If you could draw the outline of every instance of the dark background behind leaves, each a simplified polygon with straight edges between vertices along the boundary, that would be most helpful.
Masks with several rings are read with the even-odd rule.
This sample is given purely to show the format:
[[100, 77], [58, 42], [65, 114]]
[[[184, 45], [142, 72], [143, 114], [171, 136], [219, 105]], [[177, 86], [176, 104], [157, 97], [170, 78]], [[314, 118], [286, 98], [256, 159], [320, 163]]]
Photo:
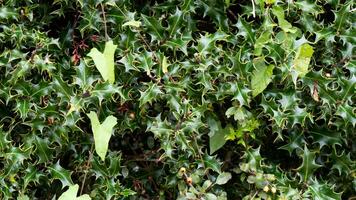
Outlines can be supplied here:
[[[355, 83], [356, 79], [355, 52], [355, 6], [353, 1], [330, 0], [324, 1], [275, 1], [271, 0], [239, 1], [229, 0], [139, 1], [59, 0], [52, 1], [32, 0], [1, 0], [0, 12], [0, 199], [17, 199], [26, 195], [31, 199], [51, 199], [66, 190], [65, 186], [75, 183], [94, 199], [174, 199], [186, 197], [193, 199], [279, 199], [346, 199], [355, 195], [356, 185]], [[111, 138], [106, 162], [102, 162], [93, 151], [93, 138], [87, 113], [95, 111], [101, 120], [110, 115], [117, 117], [118, 123]], [[85, 55], [94, 47], [103, 50], [105, 42], [105, 27], [106, 23], [108, 35], [118, 47], [115, 54], [116, 83], [112, 85], [103, 81], [92, 60]], [[298, 46], [308, 42], [314, 49], [308, 73], [294, 84], [291, 69]], [[253, 95], [251, 84], [257, 66], [256, 58], [273, 67], [273, 75], [261, 76], [271, 81], [261, 94]], [[134, 20], [142, 23], [138, 28], [121, 25]], [[168, 73], [162, 72], [162, 61], [166, 56], [168, 64]], [[284, 17], [276, 16], [276, 9], [282, 9]], [[192, 187], [187, 182], [187, 177], [192, 179]], [[186, 173], [179, 173], [182, 167], [186, 168]]]

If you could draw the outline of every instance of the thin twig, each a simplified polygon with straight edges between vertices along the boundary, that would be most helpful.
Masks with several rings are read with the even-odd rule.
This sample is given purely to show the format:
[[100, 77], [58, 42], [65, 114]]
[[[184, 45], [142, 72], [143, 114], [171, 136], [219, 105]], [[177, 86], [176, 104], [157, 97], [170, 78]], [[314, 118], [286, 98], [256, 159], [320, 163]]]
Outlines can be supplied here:
[[230, 10], [228, 10], [229, 14], [231, 14], [234, 19], [234, 20], [238, 21], [238, 17]]
[[102, 3], [100, 3], [102, 12], [104, 25], [105, 37], [105, 38], [107, 42], [109, 38], [107, 30], [106, 18], [104, 6]]
[[[160, 61], [153, 50], [152, 50], [150, 46], [147, 42], [143, 36], [140, 31], [138, 31], [140, 38], [144, 43], [145, 44], [145, 48], [146, 46], [150, 51], [151, 52], [154, 59], [158, 64], [159, 65], [161, 64]], [[161, 81], [158, 79], [152, 76], [151, 72], [149, 71], [148, 70], [147, 74], [150, 79], [158, 83], [159, 84], [161, 84]]]
[[92, 145], [90, 150], [89, 153], [89, 157], [85, 165], [85, 172], [82, 184], [81, 186], [80, 195], [82, 195], [84, 188], [84, 186], [85, 184], [88, 171], [91, 167], [91, 164], [90, 163], [93, 157], [93, 149], [94, 145]]

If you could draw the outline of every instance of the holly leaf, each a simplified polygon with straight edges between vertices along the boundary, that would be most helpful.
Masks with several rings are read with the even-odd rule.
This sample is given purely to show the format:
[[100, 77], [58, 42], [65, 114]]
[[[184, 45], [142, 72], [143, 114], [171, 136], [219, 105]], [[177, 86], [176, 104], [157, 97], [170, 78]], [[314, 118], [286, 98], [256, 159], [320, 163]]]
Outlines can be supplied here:
[[159, 94], [162, 94], [162, 92], [157, 84], [149, 83], [148, 84], [149, 87], [143, 92], [140, 91], [141, 95], [139, 100], [140, 102], [139, 106], [141, 107], [147, 103], [152, 103], [153, 100], [156, 99]]
[[308, 185], [308, 188], [307, 193], [311, 194], [312, 199], [319, 200], [341, 200], [341, 193], [337, 193], [333, 191], [333, 187], [329, 185], [324, 183], [320, 183], [316, 180], [312, 180], [312, 184]]
[[316, 164], [315, 161], [315, 152], [310, 152], [306, 146], [304, 147], [303, 160], [302, 165], [297, 168], [297, 172], [298, 171], [300, 176], [304, 182], [307, 182], [311, 176], [317, 168], [321, 167], [321, 165]]
[[79, 188], [78, 184], [74, 184], [76, 185], [69, 186], [68, 190], [61, 195], [58, 200], [91, 200], [90, 196], [86, 194], [82, 195], [78, 197], [77, 196], [78, 190]]
[[34, 136], [34, 142], [36, 146], [36, 154], [39, 158], [39, 163], [45, 163], [50, 160], [51, 160], [52, 156], [52, 152], [50, 148], [49, 149], [50, 140], [49, 142], [48, 138], [43, 139], [37, 136]]
[[261, 168], [262, 162], [262, 157], [260, 153], [260, 147], [259, 147], [255, 149], [251, 148], [246, 150], [243, 156], [244, 159], [246, 160], [247, 168], [250, 171], [256, 172]]
[[270, 41], [271, 32], [270, 31], [266, 31], [262, 33], [256, 41], [254, 45], [254, 53], [256, 56], [260, 56], [262, 54], [262, 50], [264, 46], [264, 45]]
[[101, 75], [105, 81], [109, 81], [111, 84], [115, 82], [114, 60], [114, 54], [117, 47], [117, 45], [114, 45], [112, 40], [105, 43], [105, 48], [103, 53], [99, 52], [97, 48], [92, 48], [88, 56], [90, 56], [93, 60], [97, 69], [98, 69]]
[[177, 33], [177, 30], [179, 33], [179, 29], [183, 26], [181, 25], [183, 18], [183, 12], [178, 8], [176, 8], [176, 10], [175, 14], [171, 15], [168, 20], [169, 22], [169, 26], [168, 31], [169, 29], [169, 35], [171, 36]]
[[66, 186], [74, 185], [73, 184], [73, 182], [71, 178], [71, 173], [67, 170], [61, 167], [58, 160], [58, 162], [57, 163], [49, 167], [48, 166], [49, 171], [52, 176], [53, 179], [57, 179], [61, 181], [62, 185], [62, 188]]
[[312, 47], [308, 43], [304, 43], [298, 48], [296, 56], [293, 62], [292, 70], [293, 70], [292, 74], [294, 83], [296, 84], [296, 81], [297, 77], [303, 78], [309, 71], [309, 69], [308, 69], [310, 61], [314, 51]]
[[332, 165], [331, 169], [336, 169], [338, 172], [339, 176], [343, 175], [344, 173], [347, 177], [348, 176], [353, 173], [356, 168], [356, 161], [352, 160], [350, 156], [350, 151], [349, 153], [345, 153], [345, 151], [344, 151], [339, 154], [337, 152], [335, 147], [334, 147], [331, 155], [330, 156], [331, 161], [332, 159], [333, 167]]
[[239, 17], [237, 22], [234, 26], [239, 29], [237, 35], [240, 36], [244, 37], [247, 41], [248, 40], [253, 43], [255, 42], [255, 35], [252, 28], [250, 27], [252, 26], [241, 17]]
[[79, 85], [82, 90], [86, 90], [90, 88], [92, 84], [95, 80], [92, 75], [91, 72], [91, 71], [87, 65], [86, 65], [82, 60], [78, 66], [77, 65], [76, 71], [76, 75], [73, 82], [77, 85]]
[[30, 109], [30, 101], [24, 97], [26, 99], [21, 99], [17, 100], [16, 106], [15, 110], [19, 112], [20, 113], [20, 117], [23, 119], [25, 119], [27, 116]]
[[292, 26], [287, 20], [285, 20], [284, 10], [283, 8], [279, 6], [275, 6], [274, 8], [273, 6], [272, 13], [277, 17], [278, 21], [278, 24], [282, 30], [286, 32], [295, 33], [297, 30], [294, 28]]
[[210, 128], [210, 130], [209, 137], [210, 137], [209, 141], [210, 155], [212, 154], [218, 150], [222, 147], [223, 147], [226, 142], [226, 141], [225, 137], [229, 134], [231, 126], [228, 126], [224, 128], [221, 127], [221, 123], [211, 118], [208, 119], [208, 124]]
[[203, 166], [207, 169], [211, 169], [216, 172], [220, 173], [221, 171], [221, 167], [222, 163], [217, 160], [215, 156], [210, 156], [206, 154], [204, 154], [202, 159], [203, 159], [204, 164]]
[[96, 113], [92, 111], [86, 116], [88, 116], [91, 122], [92, 131], [94, 135], [95, 148], [96, 152], [104, 162], [105, 158], [108, 148], [109, 140], [110, 140], [113, 129], [113, 128], [117, 123], [117, 118], [111, 115], [106, 118], [102, 124], [101, 125], [99, 121]]
[[252, 76], [251, 81], [252, 94], [254, 97], [256, 96], [265, 90], [269, 83], [271, 82], [273, 73], [274, 66], [272, 65], [266, 66], [263, 58], [258, 58], [254, 60], [254, 63], [255, 69]]
[[152, 40], [163, 40], [165, 36], [165, 30], [161, 24], [156, 18], [147, 16], [142, 14], [143, 15], [141, 15], [144, 22], [145, 27], [149, 30], [148, 31], [152, 37]]

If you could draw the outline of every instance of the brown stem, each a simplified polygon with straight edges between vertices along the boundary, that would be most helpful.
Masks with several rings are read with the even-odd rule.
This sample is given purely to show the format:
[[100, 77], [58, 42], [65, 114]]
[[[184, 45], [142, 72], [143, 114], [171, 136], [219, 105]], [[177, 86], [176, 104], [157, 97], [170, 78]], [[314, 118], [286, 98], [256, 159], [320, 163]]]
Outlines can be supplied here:
[[102, 12], [104, 25], [105, 37], [106, 41], [108, 41], [108, 37], [109, 38], [108, 36], [107, 27], [106, 21], [107, 23], [106, 18], [104, 6], [102, 3], [100, 3]]
[[90, 163], [93, 157], [93, 147], [94, 147], [92, 144], [91, 149], [89, 152], [89, 158], [86, 163], [85, 166], [85, 172], [83, 180], [80, 191], [80, 195], [82, 195], [84, 188], [84, 186], [85, 184], [88, 171], [91, 167], [91, 163]]

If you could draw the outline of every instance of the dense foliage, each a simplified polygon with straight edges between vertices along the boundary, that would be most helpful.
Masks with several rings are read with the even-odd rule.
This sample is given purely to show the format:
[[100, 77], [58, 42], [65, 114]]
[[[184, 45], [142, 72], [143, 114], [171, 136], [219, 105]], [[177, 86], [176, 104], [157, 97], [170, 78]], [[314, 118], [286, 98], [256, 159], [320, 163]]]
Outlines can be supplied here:
[[59, 199], [76, 199], [120, 199], [320, 199], [346, 199], [355, 195], [356, 187], [356, 101], [355, 22], [356, 16], [354, 0], [287, 0], [183, 0], [154, 1], [136, 0], [0, 0], [0, 199]]

